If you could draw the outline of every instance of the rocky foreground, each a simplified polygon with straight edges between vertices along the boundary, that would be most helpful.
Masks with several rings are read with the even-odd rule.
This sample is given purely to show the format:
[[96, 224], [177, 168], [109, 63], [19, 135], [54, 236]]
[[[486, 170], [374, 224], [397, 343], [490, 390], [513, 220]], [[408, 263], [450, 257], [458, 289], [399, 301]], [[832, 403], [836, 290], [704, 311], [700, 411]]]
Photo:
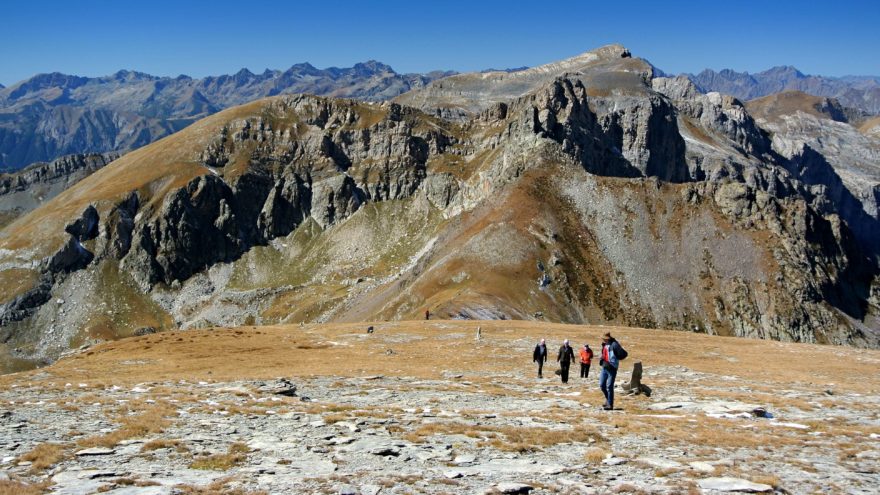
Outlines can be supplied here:
[[[43, 370], [0, 377], [0, 493], [121, 494], [221, 493], [719, 493], [732, 491], [791, 493], [875, 493], [880, 476], [880, 398], [876, 377], [880, 367], [880, 351], [746, 340], [650, 330], [554, 325], [531, 322], [431, 322], [239, 328], [160, 333], [87, 348]], [[597, 348], [600, 334], [612, 330], [631, 353], [619, 376], [617, 411], [602, 411], [595, 364], [588, 380], [575, 377], [565, 386], [552, 373], [557, 367], [551, 362], [543, 380], [537, 379], [529, 359], [536, 339], [545, 336], [553, 349], [565, 337]], [[622, 390], [636, 361], [644, 364], [644, 381], [652, 395], [626, 396]]]

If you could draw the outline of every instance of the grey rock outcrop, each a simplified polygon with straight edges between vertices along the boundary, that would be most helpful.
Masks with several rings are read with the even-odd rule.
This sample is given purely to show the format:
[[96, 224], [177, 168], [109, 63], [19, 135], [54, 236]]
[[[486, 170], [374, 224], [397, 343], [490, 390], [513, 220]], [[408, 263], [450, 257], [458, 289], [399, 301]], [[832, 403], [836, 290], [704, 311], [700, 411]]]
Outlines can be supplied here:
[[646, 92], [609, 98], [588, 96], [587, 86], [579, 79], [558, 79], [531, 96], [513, 102], [505, 113], [519, 117], [510, 129], [511, 134], [526, 132], [548, 138], [561, 144], [563, 150], [582, 164], [587, 171], [598, 175], [624, 177], [653, 177], [672, 182], [682, 182], [690, 179], [685, 158], [685, 145], [678, 131], [674, 108], [664, 96]]

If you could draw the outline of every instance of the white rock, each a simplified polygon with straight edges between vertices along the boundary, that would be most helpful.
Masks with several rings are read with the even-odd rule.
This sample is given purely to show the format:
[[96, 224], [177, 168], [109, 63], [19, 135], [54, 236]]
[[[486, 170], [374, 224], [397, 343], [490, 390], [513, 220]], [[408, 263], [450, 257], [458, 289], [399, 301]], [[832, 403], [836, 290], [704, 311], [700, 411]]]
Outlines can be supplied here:
[[772, 491], [773, 487], [769, 485], [757, 483], [742, 479], [730, 477], [719, 477], [717, 478], [709, 478], [698, 480], [698, 484], [702, 489], [709, 490], [725, 491], [734, 492], [734, 491], [743, 492], [759, 493]]
[[612, 466], [622, 465], [627, 463], [628, 461], [627, 459], [618, 457], [610, 457], [603, 460], [602, 459], [602, 464]]
[[711, 464], [707, 462], [701, 461], [694, 461], [689, 463], [689, 466], [695, 470], [704, 473], [710, 474], [715, 472], [715, 467]]
[[810, 426], [798, 423], [786, 422], [774, 422], [769, 423], [775, 426], [785, 427], [797, 429], [810, 429]]
[[636, 461], [658, 469], [679, 469], [683, 467], [682, 464], [676, 461], [650, 456], [646, 456], [637, 458]]

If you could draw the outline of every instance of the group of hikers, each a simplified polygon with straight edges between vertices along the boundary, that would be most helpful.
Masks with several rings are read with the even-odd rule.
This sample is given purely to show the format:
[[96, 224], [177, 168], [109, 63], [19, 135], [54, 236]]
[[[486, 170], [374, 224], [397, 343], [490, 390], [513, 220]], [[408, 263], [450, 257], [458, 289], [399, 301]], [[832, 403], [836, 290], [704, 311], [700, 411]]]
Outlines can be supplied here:
[[[600, 365], [601, 369], [599, 379], [600, 388], [605, 396], [604, 410], [613, 410], [614, 398], [614, 385], [620, 360], [627, 358], [627, 353], [615, 338], [606, 332], [603, 336], [600, 354]], [[561, 368], [556, 373], [560, 375], [562, 383], [568, 383], [570, 366], [575, 360], [574, 352], [569, 340], [565, 339], [558, 352], [556, 360]], [[588, 378], [591, 364], [594, 355], [593, 351], [587, 343], [579, 350], [580, 366], [580, 378]], [[548, 359], [548, 352], [545, 339], [541, 339], [534, 349], [533, 360], [538, 366], [538, 377], [543, 378], [543, 367]]]

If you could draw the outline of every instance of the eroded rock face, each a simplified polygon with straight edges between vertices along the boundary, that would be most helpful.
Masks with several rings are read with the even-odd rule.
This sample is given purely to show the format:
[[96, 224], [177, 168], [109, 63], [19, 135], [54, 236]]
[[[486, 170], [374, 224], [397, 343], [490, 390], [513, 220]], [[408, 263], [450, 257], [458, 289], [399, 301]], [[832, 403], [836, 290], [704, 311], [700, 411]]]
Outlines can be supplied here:
[[[667, 78], [654, 78], [651, 83], [654, 90], [665, 95], [673, 101], [678, 112], [689, 119], [699, 128], [723, 137], [733, 146], [734, 150], [744, 155], [768, 161], [771, 147], [769, 138], [765, 132], [759, 128], [755, 121], [748, 113], [742, 103], [733, 97], [716, 93], [701, 94], [691, 81], [682, 76], [673, 79]], [[712, 177], [714, 169], [693, 170], [693, 175], [700, 177]]]
[[[710, 200], [729, 218], [741, 226], [768, 232], [783, 241], [772, 252], [776, 275], [768, 284], [780, 290], [758, 291], [756, 285], [745, 280], [718, 281], [728, 287], [718, 293], [714, 309], [717, 320], [730, 322], [735, 335], [740, 336], [811, 342], [851, 343], [874, 338], [842, 321], [836, 309], [856, 320], [864, 319], [870, 307], [866, 297], [877, 272], [874, 262], [855, 240], [852, 233], [837, 215], [824, 216], [811, 207], [803, 197], [795, 195], [780, 197], [768, 194], [765, 190], [737, 182], [715, 183], [703, 182], [689, 187], [687, 194], [692, 194], [695, 202]], [[715, 275], [710, 269], [706, 276], [713, 279]]]
[[[349, 217], [365, 202], [407, 198], [415, 194], [425, 177], [426, 162], [431, 155], [442, 153], [453, 139], [437, 129], [417, 130], [412, 121], [417, 112], [392, 103], [363, 110], [355, 102], [296, 96], [279, 100], [267, 113], [302, 117], [283, 130], [268, 117], [237, 121], [223, 128], [217, 138], [199, 155], [204, 165], [220, 172], [202, 176], [164, 198], [157, 212], [135, 226], [128, 242], [128, 220], [137, 209], [137, 200], [119, 208], [116, 223], [104, 230], [112, 232], [113, 253], [125, 255], [123, 262], [145, 290], [157, 282], [167, 283], [185, 280], [195, 273], [215, 263], [232, 261], [251, 247], [288, 234], [309, 218], [323, 229]], [[249, 166], [243, 173], [225, 176], [225, 168], [245, 159]], [[453, 190], [454, 186], [446, 185], [446, 192]]]

